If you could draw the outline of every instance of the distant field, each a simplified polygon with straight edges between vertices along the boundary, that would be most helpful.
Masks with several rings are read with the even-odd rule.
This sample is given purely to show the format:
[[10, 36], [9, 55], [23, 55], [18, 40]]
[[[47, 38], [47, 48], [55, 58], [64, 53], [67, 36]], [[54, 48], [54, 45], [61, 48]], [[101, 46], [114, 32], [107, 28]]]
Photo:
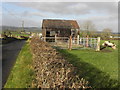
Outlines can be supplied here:
[[19, 36], [26, 36], [26, 37], [30, 36], [30, 34], [26, 34], [22, 33], [23, 34], [16, 32], [12, 32], [11, 31], [12, 35]]
[[[68, 61], [78, 68], [78, 72], [81, 76], [82, 77], [88, 80], [89, 82], [90, 80], [90, 85], [92, 85], [94, 87], [115, 87], [117, 83], [115, 82], [118, 80], [118, 42], [117, 40], [114, 40], [110, 42], [115, 42], [116, 46], [117, 44], [117, 48], [116, 50], [110, 49], [112, 48], [107, 48], [99, 52], [97, 52], [93, 50], [81, 49], [83, 50], [70, 50], [72, 51], [66, 50], [60, 50], [61, 53], [66, 57]], [[101, 43], [103, 42], [105, 41], [101, 41]], [[119, 43], [120, 45], [120, 40]]]

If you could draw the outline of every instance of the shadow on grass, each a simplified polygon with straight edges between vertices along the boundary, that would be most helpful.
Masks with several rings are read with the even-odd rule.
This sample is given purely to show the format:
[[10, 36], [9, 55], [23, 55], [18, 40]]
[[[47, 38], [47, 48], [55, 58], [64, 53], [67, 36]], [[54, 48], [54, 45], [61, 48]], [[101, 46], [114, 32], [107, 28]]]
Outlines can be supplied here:
[[77, 72], [81, 79], [82, 78], [83, 78], [87, 80], [88, 81], [89, 81], [90, 86], [92, 86], [94, 88], [118, 88], [118, 82], [119, 81], [110, 79], [110, 76], [104, 72], [101, 71], [94, 66], [89, 63], [83, 62], [83, 61], [82, 59], [77, 57], [77, 56], [74, 55], [69, 53], [68, 51], [64, 50], [56, 50], [61, 53], [64, 58], [65, 56], [65, 59], [69, 61], [69, 63], [73, 64], [73, 66], [77, 68]]

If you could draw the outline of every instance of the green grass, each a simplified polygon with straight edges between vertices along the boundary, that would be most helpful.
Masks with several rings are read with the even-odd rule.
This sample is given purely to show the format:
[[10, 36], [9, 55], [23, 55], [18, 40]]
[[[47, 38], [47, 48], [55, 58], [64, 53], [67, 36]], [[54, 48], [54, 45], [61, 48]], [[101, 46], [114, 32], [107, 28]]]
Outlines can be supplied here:
[[31, 87], [31, 84], [34, 77], [34, 75], [32, 67], [32, 55], [30, 51], [30, 47], [28, 43], [26, 44], [25, 44], [18, 56], [18, 57], [14, 66], [11, 72], [6, 84], [5, 84], [4, 88], [26, 88]]
[[31, 35], [28, 34], [14, 34], [12, 35], [19, 36], [26, 36], [27, 37]]
[[27, 37], [31, 35], [24, 33], [12, 32], [11, 31], [12, 35], [19, 36], [26, 36]]
[[[74, 50], [68, 51], [70, 50], [59, 50], [64, 57], [78, 69], [78, 74], [80, 75], [81, 79], [82, 77], [89, 81], [91, 86], [97, 88], [102, 88], [117, 87], [118, 73], [118, 48], [117, 46], [117, 49], [115, 50], [109, 49], [111, 48], [106, 48], [105, 50], [98, 52], [95, 51], [90, 49], [88, 50], [89, 49]], [[118, 41], [112, 41], [116, 44], [118, 45]], [[102, 42], [104, 42], [103, 40]]]
[[[29, 37], [31, 35], [26, 33], [14, 32], [15, 31], [11, 32], [13, 31], [9, 32], [12, 34], [10, 35], [17, 36], [22, 36]], [[8, 35], [9, 35], [9, 33], [5, 33]], [[3, 34], [4, 34], [4, 33], [3, 32]]]

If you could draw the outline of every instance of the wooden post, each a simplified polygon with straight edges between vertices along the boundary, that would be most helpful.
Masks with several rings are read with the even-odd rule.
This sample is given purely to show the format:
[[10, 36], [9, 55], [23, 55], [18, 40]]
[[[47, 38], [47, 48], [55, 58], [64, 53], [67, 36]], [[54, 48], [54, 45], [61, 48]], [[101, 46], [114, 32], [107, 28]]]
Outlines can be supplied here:
[[80, 43], [78, 44], [81, 44], [82, 38], [78, 38], [80, 39]]
[[92, 47], [92, 37], [90, 40], [90, 47]]
[[83, 40], [83, 44], [85, 48], [85, 41], [86, 41], [84, 37]]
[[45, 42], [46, 42], [46, 37], [43, 37]]
[[86, 47], [88, 47], [88, 39], [89, 41], [88, 37], [89, 37], [87, 34], [86, 39]]
[[55, 42], [57, 42], [57, 35], [55, 33]]
[[70, 36], [69, 41], [69, 50], [73, 49], [72, 48], [72, 36]]
[[98, 36], [97, 41], [96, 51], [100, 51], [100, 36], [99, 38]]
[[79, 45], [79, 35], [77, 35], [77, 45]]

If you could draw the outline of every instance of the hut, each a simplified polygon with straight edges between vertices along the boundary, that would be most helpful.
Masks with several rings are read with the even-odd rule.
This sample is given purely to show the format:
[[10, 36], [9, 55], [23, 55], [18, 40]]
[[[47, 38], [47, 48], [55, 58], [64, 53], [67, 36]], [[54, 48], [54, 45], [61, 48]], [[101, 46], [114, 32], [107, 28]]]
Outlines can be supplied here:
[[71, 34], [73, 38], [74, 37], [78, 34], [79, 29], [80, 29], [78, 24], [76, 20], [66, 20], [52, 19], [43, 19], [42, 26], [42, 33], [43, 37], [55, 37], [55, 35], [58, 37], [69, 37]]

